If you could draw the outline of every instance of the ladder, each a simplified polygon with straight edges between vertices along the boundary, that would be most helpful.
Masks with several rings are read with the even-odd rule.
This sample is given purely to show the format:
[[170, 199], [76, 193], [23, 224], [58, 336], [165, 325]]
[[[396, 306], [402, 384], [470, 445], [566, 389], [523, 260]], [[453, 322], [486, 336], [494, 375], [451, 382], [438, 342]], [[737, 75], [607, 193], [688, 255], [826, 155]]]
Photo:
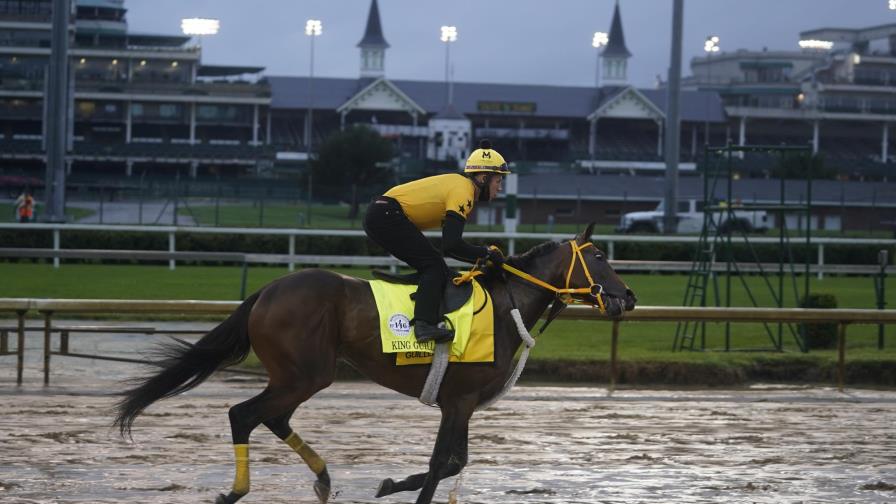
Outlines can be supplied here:
[[[716, 258], [716, 242], [718, 238], [718, 234], [714, 228], [717, 227], [711, 215], [706, 214], [702, 231], [698, 242], [695, 256], [687, 281], [682, 306], [707, 306], [707, 296], [711, 281], [713, 289], [715, 306], [719, 305], [719, 291], [717, 277], [713, 270]], [[672, 351], [683, 350], [694, 350], [698, 331], [705, 336], [705, 325], [698, 322], [685, 321], [677, 323]], [[701, 338], [701, 351], [704, 346], [704, 342]]]

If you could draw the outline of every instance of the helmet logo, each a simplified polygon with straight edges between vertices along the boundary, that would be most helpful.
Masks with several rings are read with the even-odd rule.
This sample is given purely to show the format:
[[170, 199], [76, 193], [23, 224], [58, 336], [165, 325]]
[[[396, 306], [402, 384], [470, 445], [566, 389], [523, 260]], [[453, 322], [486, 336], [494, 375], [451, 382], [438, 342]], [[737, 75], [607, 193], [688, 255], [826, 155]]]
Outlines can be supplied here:
[[491, 156], [489, 151], [483, 151], [482, 156], [482, 157], [487, 159], [491, 159]]

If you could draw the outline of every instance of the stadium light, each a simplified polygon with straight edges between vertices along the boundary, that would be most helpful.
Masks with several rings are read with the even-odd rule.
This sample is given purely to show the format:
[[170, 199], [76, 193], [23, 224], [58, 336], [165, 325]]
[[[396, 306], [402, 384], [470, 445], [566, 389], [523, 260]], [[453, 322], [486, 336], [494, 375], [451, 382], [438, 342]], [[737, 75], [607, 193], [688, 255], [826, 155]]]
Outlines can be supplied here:
[[440, 40], [447, 43], [450, 42], [455, 42], [457, 39], [457, 28], [454, 26], [441, 26], [441, 35]]
[[704, 45], [704, 51], [708, 53], [720, 52], [720, 45], [719, 47], [720, 38], [715, 35], [711, 35], [706, 38]]
[[322, 35], [322, 24], [320, 20], [310, 19], [306, 21], [305, 34], [312, 37]]
[[214, 35], [218, 33], [220, 26], [219, 20], [206, 18], [187, 18], [182, 19], [181, 26], [182, 32], [186, 35], [195, 36]]
[[889, 9], [892, 10], [896, 10], [896, 0], [889, 0], [888, 5]]
[[831, 50], [834, 44], [832, 41], [828, 41], [811, 39], [801, 40], [798, 42], [799, 46], [803, 49], [820, 50]]

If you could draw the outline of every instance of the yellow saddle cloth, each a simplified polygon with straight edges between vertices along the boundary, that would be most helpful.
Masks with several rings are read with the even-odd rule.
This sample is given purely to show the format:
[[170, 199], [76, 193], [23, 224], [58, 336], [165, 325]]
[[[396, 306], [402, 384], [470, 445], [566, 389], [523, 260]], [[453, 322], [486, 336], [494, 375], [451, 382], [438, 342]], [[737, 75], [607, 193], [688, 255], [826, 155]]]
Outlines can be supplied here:
[[[379, 313], [383, 353], [396, 353], [396, 365], [430, 364], [435, 345], [433, 341], [418, 343], [414, 334], [414, 330], [410, 323], [414, 309], [414, 303], [409, 297], [418, 287], [414, 285], [396, 284], [378, 280], [370, 280], [370, 284]], [[494, 362], [494, 330], [493, 307], [488, 294], [477, 281], [473, 281], [473, 295], [461, 308], [447, 315], [455, 330], [455, 338], [451, 347], [450, 362]]]

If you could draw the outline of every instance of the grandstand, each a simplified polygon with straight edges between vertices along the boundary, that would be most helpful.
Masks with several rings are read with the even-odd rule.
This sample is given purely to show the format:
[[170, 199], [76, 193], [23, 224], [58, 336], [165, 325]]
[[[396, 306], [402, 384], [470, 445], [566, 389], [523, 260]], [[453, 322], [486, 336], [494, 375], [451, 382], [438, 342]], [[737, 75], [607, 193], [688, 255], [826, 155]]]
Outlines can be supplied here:
[[[185, 175], [196, 177], [211, 171], [237, 176], [255, 172], [273, 159], [273, 150], [267, 147], [271, 135], [268, 120], [271, 99], [269, 86], [259, 78], [264, 68], [201, 64], [201, 49], [186, 36], [129, 34], [123, 0], [103, 2], [78, 2], [70, 22], [75, 35], [70, 51], [74, 85], [73, 127], [67, 171], [82, 178], [93, 175], [110, 183], [117, 177], [126, 177], [145, 170], [169, 174], [182, 169]], [[50, 52], [51, 4], [50, 0], [16, 1], [0, 1], [0, 166], [4, 173], [39, 175], [44, 172], [42, 138], [44, 117], [43, 96], [45, 69]]]
[[[376, 0], [371, 0], [367, 22], [359, 28], [360, 67], [357, 78], [314, 77], [311, 97], [308, 77], [264, 75], [264, 68], [204, 64], [201, 49], [186, 36], [128, 32], [124, 0], [97, 2], [74, 0], [72, 63], [75, 79], [73, 128], [68, 166], [70, 180], [88, 184], [128, 185], [127, 178], [245, 180], [270, 177], [292, 179], [285, 187], [301, 187], [309, 152], [332, 133], [354, 124], [366, 124], [394, 143], [396, 155], [396, 178], [405, 179], [460, 165], [480, 139], [489, 137], [520, 174], [613, 175], [642, 176], [646, 183], [664, 170], [665, 83], [646, 89], [628, 83], [627, 64], [634, 56], [626, 47], [620, 5], [615, 6], [606, 46], [601, 55], [603, 80], [596, 86], [455, 82], [449, 95], [444, 81], [395, 80], [386, 76], [385, 61], [389, 47]], [[693, 59], [681, 93], [680, 167], [683, 178], [698, 176], [704, 145], [745, 144], [810, 144], [825, 166], [824, 176], [843, 181], [889, 181], [896, 155], [889, 146], [890, 123], [896, 120], [896, 98], [890, 98], [896, 85], [896, 24], [858, 29], [827, 28], [800, 33], [800, 38], [835, 41], [831, 50], [736, 50]], [[50, 0], [0, 0], [0, 175], [41, 178], [44, 173], [43, 98], [44, 67], [50, 52]], [[774, 175], [774, 161], [752, 154], [734, 160], [739, 178], [767, 178]], [[306, 145], [309, 107], [313, 107], [312, 145]], [[581, 185], [568, 188], [567, 198], [579, 197]]]

